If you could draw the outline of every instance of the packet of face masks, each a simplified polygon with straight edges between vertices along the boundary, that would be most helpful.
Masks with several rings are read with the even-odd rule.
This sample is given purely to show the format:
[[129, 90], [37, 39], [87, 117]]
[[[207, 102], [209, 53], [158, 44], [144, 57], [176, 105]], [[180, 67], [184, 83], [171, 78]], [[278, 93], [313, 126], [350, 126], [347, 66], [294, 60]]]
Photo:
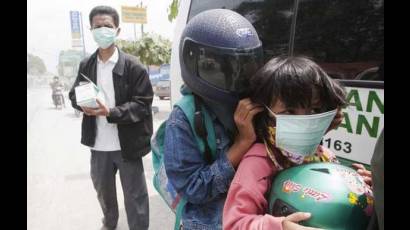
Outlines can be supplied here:
[[86, 75], [80, 74], [88, 81], [86, 82], [80, 82], [79, 86], [75, 87], [75, 93], [76, 97], [77, 105], [81, 107], [95, 108], [99, 108], [97, 101], [98, 98], [103, 104], [105, 102], [104, 97], [102, 92], [97, 85], [96, 85], [89, 79], [85, 76]]

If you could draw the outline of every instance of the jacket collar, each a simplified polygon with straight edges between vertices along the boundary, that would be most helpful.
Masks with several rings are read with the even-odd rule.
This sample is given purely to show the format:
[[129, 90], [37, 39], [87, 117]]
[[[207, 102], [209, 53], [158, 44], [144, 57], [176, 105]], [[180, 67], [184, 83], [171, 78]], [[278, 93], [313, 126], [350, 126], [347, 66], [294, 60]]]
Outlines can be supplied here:
[[[113, 73], [117, 74], [115, 75], [123, 76], [124, 72], [125, 64], [125, 59], [124, 55], [125, 55], [118, 47], [117, 45], [116, 47], [118, 51], [118, 60], [115, 66], [114, 65]], [[95, 63], [97, 63], [98, 53], [98, 49], [92, 54], [91, 58], [95, 60]]]

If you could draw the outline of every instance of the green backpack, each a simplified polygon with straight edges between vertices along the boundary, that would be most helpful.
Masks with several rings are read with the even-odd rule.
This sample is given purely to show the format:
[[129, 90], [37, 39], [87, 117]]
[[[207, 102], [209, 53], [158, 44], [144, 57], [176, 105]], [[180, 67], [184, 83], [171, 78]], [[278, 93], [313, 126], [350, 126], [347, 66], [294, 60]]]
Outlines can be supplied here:
[[[191, 94], [185, 94], [174, 106], [179, 107], [184, 113], [188, 119], [192, 130], [195, 136], [198, 146], [206, 161], [210, 164], [215, 157], [216, 151], [215, 133], [212, 120], [206, 110], [203, 106], [199, 97]], [[156, 189], [166, 203], [176, 215], [176, 218], [174, 228], [176, 230], [180, 228], [180, 221], [183, 209], [186, 203], [186, 199], [180, 196], [171, 183], [170, 183], [166, 174], [164, 163], [164, 145], [166, 121], [164, 121], [153, 136], [151, 140], [151, 145], [153, 157], [152, 158], [154, 171], [153, 184]]]

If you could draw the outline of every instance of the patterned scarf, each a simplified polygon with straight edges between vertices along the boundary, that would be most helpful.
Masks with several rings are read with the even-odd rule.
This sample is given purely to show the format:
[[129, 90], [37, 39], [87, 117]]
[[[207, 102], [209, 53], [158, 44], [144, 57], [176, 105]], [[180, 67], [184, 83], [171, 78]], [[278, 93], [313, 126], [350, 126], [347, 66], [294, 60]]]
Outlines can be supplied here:
[[[282, 170], [289, 167], [293, 164], [298, 165], [305, 163], [322, 162], [328, 162], [339, 163], [334, 154], [327, 149], [320, 145], [317, 147], [316, 153], [306, 156], [298, 154], [291, 153], [285, 150], [276, 147], [272, 149], [268, 146], [267, 141], [272, 145], [270, 146], [275, 146], [275, 139], [276, 127], [268, 127], [269, 136], [267, 140], [264, 140], [265, 145], [268, 155], [274, 164], [278, 169], [278, 170]], [[290, 162], [284, 162], [283, 165], [280, 164], [275, 156], [274, 151], [277, 152], [286, 158]]]

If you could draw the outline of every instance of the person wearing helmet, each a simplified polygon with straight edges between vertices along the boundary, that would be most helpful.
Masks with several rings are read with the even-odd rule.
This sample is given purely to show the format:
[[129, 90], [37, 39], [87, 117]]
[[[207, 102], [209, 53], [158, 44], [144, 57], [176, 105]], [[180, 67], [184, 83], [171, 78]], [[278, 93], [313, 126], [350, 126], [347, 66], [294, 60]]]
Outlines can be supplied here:
[[187, 202], [182, 213], [181, 221], [183, 229], [222, 229], [222, 211], [228, 189], [238, 164], [243, 155], [256, 139], [252, 122], [254, 115], [263, 110], [262, 106], [257, 106], [245, 97], [248, 84], [248, 79], [262, 64], [262, 45], [252, 24], [239, 14], [231, 10], [215, 9], [202, 12], [191, 19], [186, 26], [181, 37], [179, 53], [181, 66], [181, 73], [184, 84], [181, 90], [181, 94], [193, 94], [196, 99], [202, 103], [204, 108], [211, 117], [216, 139], [216, 153], [214, 158], [208, 161], [204, 158], [199, 149], [193, 131], [187, 118], [179, 107], [174, 107], [166, 123], [164, 146], [164, 164], [169, 181]]
[[65, 100], [63, 95], [62, 97], [62, 90], [64, 87], [63, 83], [60, 80], [58, 76], [54, 76], [53, 79], [53, 80], [50, 84], [50, 86], [52, 90], [52, 99], [54, 104], [56, 104], [57, 97], [61, 97], [62, 103], [62, 105], [66, 106], [65, 105]]
[[263, 106], [267, 109], [255, 116], [255, 126], [257, 137], [257, 141], [243, 157], [229, 189], [223, 213], [223, 228], [227, 230], [236, 229], [313, 229], [299, 225], [299, 221], [309, 220], [311, 213], [297, 212], [286, 216], [274, 216], [268, 213], [268, 201], [267, 197], [271, 188], [272, 178], [280, 171], [295, 166], [310, 162], [337, 162], [336, 156], [327, 149], [320, 145], [320, 141], [329, 128], [335, 128], [341, 123], [342, 117], [340, 108], [346, 106], [345, 91], [337, 82], [333, 80], [314, 62], [304, 57], [292, 57], [280, 56], [272, 59], [253, 76], [250, 81], [250, 97], [252, 102]]

